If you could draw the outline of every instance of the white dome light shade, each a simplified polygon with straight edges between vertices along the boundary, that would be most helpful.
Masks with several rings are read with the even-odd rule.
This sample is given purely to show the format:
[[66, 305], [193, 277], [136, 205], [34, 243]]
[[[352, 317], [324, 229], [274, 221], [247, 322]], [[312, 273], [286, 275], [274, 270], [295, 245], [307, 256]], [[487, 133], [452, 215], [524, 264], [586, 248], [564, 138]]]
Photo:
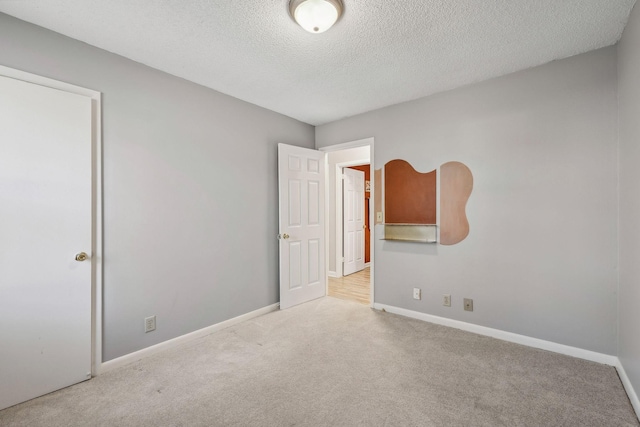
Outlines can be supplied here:
[[342, 11], [342, 2], [339, 0], [292, 0], [290, 3], [290, 10], [291, 14], [297, 23], [308, 32], [315, 33], [321, 33], [331, 28], [341, 15]]

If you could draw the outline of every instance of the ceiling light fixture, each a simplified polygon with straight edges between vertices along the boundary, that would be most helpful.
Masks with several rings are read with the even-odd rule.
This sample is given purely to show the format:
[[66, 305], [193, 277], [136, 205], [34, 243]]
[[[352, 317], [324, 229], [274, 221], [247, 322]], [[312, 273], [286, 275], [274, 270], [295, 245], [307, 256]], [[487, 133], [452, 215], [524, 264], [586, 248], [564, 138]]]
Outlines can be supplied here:
[[290, 0], [289, 5], [289, 11], [294, 20], [303, 28], [307, 31], [313, 33], [321, 33], [332, 27], [342, 14], [343, 10], [343, 5], [342, 0]]

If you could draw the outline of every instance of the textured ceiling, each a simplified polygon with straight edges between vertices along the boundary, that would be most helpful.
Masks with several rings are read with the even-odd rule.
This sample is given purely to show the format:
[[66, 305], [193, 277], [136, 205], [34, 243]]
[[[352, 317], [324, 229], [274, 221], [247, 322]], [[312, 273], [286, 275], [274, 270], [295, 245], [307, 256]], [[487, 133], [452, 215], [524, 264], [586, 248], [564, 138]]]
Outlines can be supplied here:
[[314, 125], [320, 124], [472, 83], [610, 45], [619, 40], [635, 0], [345, 0], [345, 13], [335, 27], [323, 34], [309, 34], [293, 22], [288, 13], [287, 0], [0, 0], [0, 11], [241, 99]]

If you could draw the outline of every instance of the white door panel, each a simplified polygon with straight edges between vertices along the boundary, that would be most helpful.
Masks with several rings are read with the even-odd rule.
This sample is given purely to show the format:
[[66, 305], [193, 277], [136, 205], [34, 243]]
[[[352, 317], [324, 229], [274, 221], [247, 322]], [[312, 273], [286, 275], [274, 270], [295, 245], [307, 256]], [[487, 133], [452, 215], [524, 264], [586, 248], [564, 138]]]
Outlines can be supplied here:
[[364, 172], [347, 168], [343, 168], [343, 230], [344, 236], [343, 240], [344, 244], [343, 253], [344, 259], [343, 274], [348, 275], [364, 269]]
[[324, 154], [318, 151], [282, 144], [278, 144], [279, 175], [280, 235], [280, 308], [284, 309], [325, 295], [325, 288], [324, 209]]
[[91, 100], [86, 97], [0, 76], [0, 377], [0, 409], [19, 403], [89, 378], [91, 370], [91, 261], [79, 262], [74, 259], [78, 252], [91, 253], [91, 161]]

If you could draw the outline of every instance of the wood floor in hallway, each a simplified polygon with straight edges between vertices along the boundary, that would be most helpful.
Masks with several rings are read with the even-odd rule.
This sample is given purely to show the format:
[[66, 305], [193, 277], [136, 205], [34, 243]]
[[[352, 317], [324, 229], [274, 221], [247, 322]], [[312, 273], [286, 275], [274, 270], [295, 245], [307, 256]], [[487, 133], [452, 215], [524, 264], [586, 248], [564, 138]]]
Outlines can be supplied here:
[[328, 295], [331, 296], [342, 299], [354, 301], [362, 304], [369, 305], [370, 303], [370, 267], [366, 267], [365, 269], [347, 276], [345, 276], [338, 278], [329, 277], [329, 288]]

